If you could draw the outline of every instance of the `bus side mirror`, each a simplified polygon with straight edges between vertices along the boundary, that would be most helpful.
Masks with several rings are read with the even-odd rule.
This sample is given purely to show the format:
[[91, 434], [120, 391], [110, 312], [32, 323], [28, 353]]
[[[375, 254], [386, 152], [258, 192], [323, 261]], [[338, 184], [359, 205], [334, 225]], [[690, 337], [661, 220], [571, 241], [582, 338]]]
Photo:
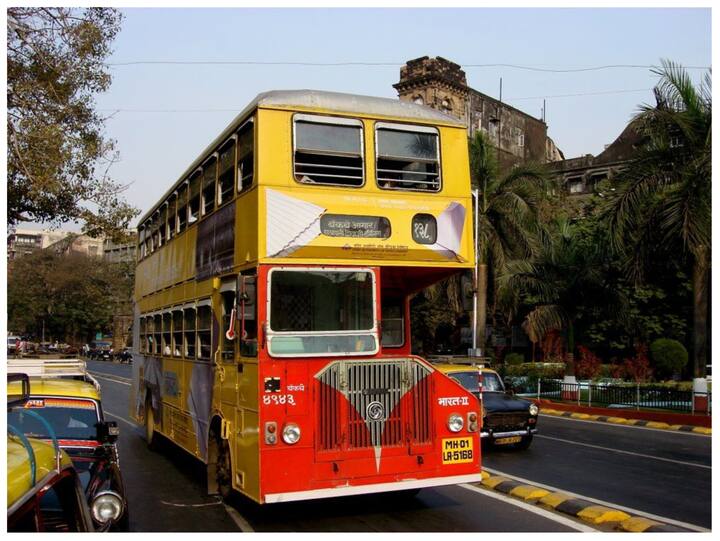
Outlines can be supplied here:
[[116, 421], [104, 421], [96, 424], [97, 434], [97, 441], [102, 443], [111, 444], [116, 442], [118, 438], [119, 434], [119, 428]]

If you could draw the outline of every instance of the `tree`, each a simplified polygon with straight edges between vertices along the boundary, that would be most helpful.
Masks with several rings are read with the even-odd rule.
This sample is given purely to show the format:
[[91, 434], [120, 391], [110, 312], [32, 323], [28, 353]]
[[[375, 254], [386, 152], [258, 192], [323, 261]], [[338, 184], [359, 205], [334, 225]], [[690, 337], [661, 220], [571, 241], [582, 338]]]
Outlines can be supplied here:
[[470, 165], [473, 184], [478, 190], [478, 235], [476, 248], [478, 252], [478, 273], [476, 286], [478, 291], [478, 309], [477, 326], [478, 346], [484, 350], [487, 311], [490, 295], [496, 291], [498, 277], [508, 271], [508, 261], [525, 261], [537, 254], [541, 233], [539, 222], [542, 204], [547, 198], [551, 185], [544, 168], [534, 164], [521, 164], [504, 174], [500, 174], [494, 150], [482, 132], [478, 131], [470, 144]]
[[541, 252], [534, 261], [513, 261], [501, 282], [501, 294], [505, 296], [520, 296], [523, 304], [529, 308], [523, 322], [523, 327], [532, 342], [536, 343], [552, 331], [562, 331], [566, 349], [566, 376], [575, 377], [574, 358], [577, 328], [581, 322], [597, 320], [603, 313], [611, 313], [616, 318], [622, 318], [624, 301], [620, 292], [607, 287], [607, 276], [603, 259], [605, 254], [599, 245], [595, 229], [586, 227], [583, 223], [570, 223], [566, 218], [559, 218], [550, 224], [549, 235], [543, 243]]
[[117, 10], [105, 8], [72, 9], [68, 8], [12, 7], [7, 10], [7, 104], [8, 222], [11, 226], [24, 221], [42, 221], [57, 225], [70, 221], [83, 221], [86, 234], [95, 235], [103, 232], [113, 236], [126, 228], [138, 211], [123, 201], [119, 195], [125, 188], [111, 179], [108, 170], [117, 157], [113, 142], [102, 135], [104, 121], [94, 109], [94, 95], [108, 89], [111, 79], [104, 61], [111, 51], [110, 46], [120, 28], [121, 15]]
[[8, 327], [14, 331], [32, 335], [39, 340], [45, 330], [45, 337], [77, 343], [87, 341], [98, 331], [110, 331], [114, 314], [129, 313], [133, 286], [132, 272], [127, 264], [109, 263], [99, 259], [76, 253], [60, 254], [50, 248], [23, 257], [13, 262], [8, 275], [7, 301], [8, 305]]
[[663, 60], [661, 69], [654, 71], [661, 78], [655, 89], [656, 106], [643, 106], [633, 121], [644, 140], [635, 157], [617, 178], [617, 189], [604, 212], [614, 247], [627, 256], [629, 273], [638, 281], [642, 280], [646, 270], [654, 267], [654, 261], [665, 246], [680, 244], [682, 252], [692, 260], [693, 304], [693, 374], [696, 379], [704, 378], [707, 364], [709, 276], [711, 237], [711, 79], [707, 73], [697, 89], [683, 67]]

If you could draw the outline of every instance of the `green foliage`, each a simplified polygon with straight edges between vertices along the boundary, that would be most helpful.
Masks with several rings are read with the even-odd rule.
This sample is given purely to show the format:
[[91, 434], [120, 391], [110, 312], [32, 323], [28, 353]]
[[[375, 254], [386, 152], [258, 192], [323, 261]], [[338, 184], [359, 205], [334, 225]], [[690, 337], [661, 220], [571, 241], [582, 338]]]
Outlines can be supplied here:
[[7, 295], [8, 311], [8, 327], [14, 331], [33, 335], [39, 341], [44, 325], [46, 341], [51, 339], [78, 343], [90, 340], [97, 331], [110, 332], [113, 315], [132, 313], [131, 299], [133, 284], [132, 266], [128, 264], [109, 263], [102, 260], [75, 253], [62, 255], [49, 250], [43, 250], [17, 259], [9, 266]]
[[10, 226], [25, 221], [43, 221], [58, 224], [70, 221], [83, 221], [86, 233], [94, 236], [104, 232], [112, 236], [123, 230], [138, 212], [119, 197], [124, 188], [109, 178], [108, 169], [117, 158], [113, 142], [103, 137], [104, 121], [94, 109], [94, 95], [108, 89], [111, 79], [105, 62], [111, 51], [111, 44], [120, 29], [121, 14], [113, 8], [82, 8], [9, 7], [7, 11], [7, 184], [7, 215]]
[[655, 365], [655, 371], [658, 377], [670, 377], [681, 372], [688, 362], [688, 353], [684, 346], [679, 342], [671, 339], [662, 338], [656, 340], [651, 344], [650, 349], [651, 357]]
[[512, 377], [526, 377], [530, 385], [536, 385], [538, 379], [562, 379], [565, 372], [565, 363], [523, 363], [518, 365], [512, 365], [506, 366], [505, 375]]
[[511, 352], [506, 355], [504, 359], [505, 364], [509, 366], [521, 365], [524, 361], [524, 356], [519, 353]]

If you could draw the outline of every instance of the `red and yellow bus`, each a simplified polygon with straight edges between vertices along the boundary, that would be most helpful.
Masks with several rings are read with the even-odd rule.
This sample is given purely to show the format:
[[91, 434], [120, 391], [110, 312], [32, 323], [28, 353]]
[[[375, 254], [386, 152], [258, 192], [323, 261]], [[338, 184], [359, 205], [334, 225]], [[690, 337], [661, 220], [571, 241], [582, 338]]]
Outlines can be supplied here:
[[411, 354], [409, 300], [415, 292], [474, 265], [466, 128], [458, 120], [425, 107], [396, 100], [317, 91], [275, 91], [261, 94], [216, 138], [140, 221], [135, 292], [134, 357], [131, 415], [145, 427], [148, 444], [153, 445], [159, 433], [207, 464], [209, 490], [227, 495], [234, 489], [261, 503], [266, 503], [418, 488], [480, 481], [479, 404], [476, 398], [425, 360]]

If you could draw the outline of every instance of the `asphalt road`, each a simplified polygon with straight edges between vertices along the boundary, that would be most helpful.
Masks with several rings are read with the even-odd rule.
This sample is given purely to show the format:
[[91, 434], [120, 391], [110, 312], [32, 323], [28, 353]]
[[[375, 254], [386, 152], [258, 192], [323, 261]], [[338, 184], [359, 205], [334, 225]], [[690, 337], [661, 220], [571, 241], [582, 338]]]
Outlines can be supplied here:
[[235, 498], [231, 506], [226, 506], [215, 497], [205, 494], [204, 466], [186, 453], [166, 443], [158, 453], [147, 450], [141, 435], [142, 431], [128, 420], [130, 366], [90, 361], [89, 366], [102, 386], [103, 407], [109, 419], [118, 420], [121, 427], [119, 442], [120, 459], [129, 501], [131, 531], [269, 531], [280, 532], [303, 531], [360, 532], [463, 532], [467, 531], [500, 532], [560, 532], [587, 530], [587, 526], [559, 515], [517, 502], [507, 497], [461, 486], [442, 487], [423, 490], [415, 499], [399, 498], [391, 493], [259, 506], [241, 497]]
[[523, 453], [500, 450], [492, 450], [483, 455], [483, 467], [593, 498], [707, 528], [711, 528], [711, 438], [706, 436], [670, 431], [583, 421], [541, 415], [538, 425], [538, 432], [531, 447]]

